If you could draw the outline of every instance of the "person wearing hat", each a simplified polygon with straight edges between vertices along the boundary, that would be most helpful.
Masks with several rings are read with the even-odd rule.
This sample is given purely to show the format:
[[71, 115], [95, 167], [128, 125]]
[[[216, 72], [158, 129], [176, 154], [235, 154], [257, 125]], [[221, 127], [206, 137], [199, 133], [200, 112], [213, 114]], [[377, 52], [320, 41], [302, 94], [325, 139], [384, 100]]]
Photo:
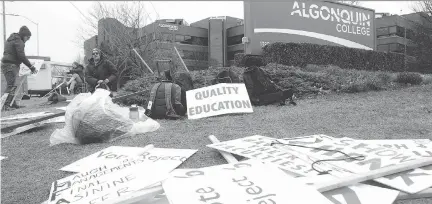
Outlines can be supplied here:
[[70, 85], [70, 88], [71, 92], [74, 92], [75, 86], [78, 84], [82, 84], [84, 79], [84, 67], [77, 62], [74, 62], [72, 65], [73, 69], [68, 72], [67, 74], [72, 74], [72, 78], [65, 84], [68, 86]]
[[31, 36], [31, 32], [26, 26], [22, 26], [18, 33], [12, 33], [7, 40], [4, 46], [3, 56], [1, 60], [1, 68], [2, 72], [5, 77], [7, 82], [7, 86], [6, 93], [10, 93], [6, 99], [5, 103], [6, 107], [19, 108], [24, 106], [18, 106], [16, 102], [18, 102], [22, 99], [20, 97], [16, 97], [16, 98], [12, 105], [10, 105], [15, 95], [19, 94], [21, 90], [17, 90], [17, 85], [19, 84], [20, 80], [19, 72], [20, 68], [20, 64], [23, 63], [30, 69], [32, 74], [36, 73], [36, 68], [32, 65], [28, 59], [25, 54], [25, 43], [29, 40]]
[[118, 75], [118, 71], [113, 63], [104, 57], [103, 53], [100, 49], [94, 48], [92, 51], [92, 58], [89, 59], [89, 64], [87, 65], [85, 73], [86, 81], [89, 85], [90, 92], [94, 92], [95, 88], [99, 85], [99, 87], [104, 88], [104, 84], [109, 87], [110, 91], [116, 91], [117, 87], [116, 80]]

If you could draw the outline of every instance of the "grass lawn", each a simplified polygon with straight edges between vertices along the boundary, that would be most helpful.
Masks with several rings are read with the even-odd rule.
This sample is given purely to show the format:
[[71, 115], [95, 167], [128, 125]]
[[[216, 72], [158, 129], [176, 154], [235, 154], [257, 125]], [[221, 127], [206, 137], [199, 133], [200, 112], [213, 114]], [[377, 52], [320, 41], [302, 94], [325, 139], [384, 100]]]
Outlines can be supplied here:
[[[256, 107], [253, 114], [217, 117], [198, 120], [160, 121], [162, 127], [155, 132], [124, 139], [107, 144], [96, 144], [81, 146], [66, 144], [49, 147], [49, 137], [55, 128], [60, 128], [64, 125], [58, 124], [2, 139], [1, 155], [9, 158], [1, 161], [2, 187], [1, 196], [2, 203], [41, 203], [48, 198], [50, 186], [52, 182], [70, 174], [57, 170], [62, 167], [86, 156], [112, 145], [133, 146], [144, 146], [148, 144], [153, 144], [157, 147], [199, 149], [199, 151], [184, 163], [180, 168], [195, 168], [227, 163], [219, 153], [204, 146], [211, 142], [206, 137], [211, 134], [215, 135], [222, 141], [258, 134], [279, 138], [323, 133], [337, 137], [344, 136], [361, 139], [397, 139], [432, 138], [432, 85], [421, 86], [404, 88], [399, 90], [353, 94], [333, 94], [320, 96], [314, 99], [306, 99], [298, 101], [298, 105], [278, 107], [274, 106], [262, 107]], [[418, 199], [407, 201], [400, 201], [396, 203], [406, 203], [421, 204], [432, 203], [432, 199]], [[29, 112], [40, 111], [30, 107], [23, 110]]]

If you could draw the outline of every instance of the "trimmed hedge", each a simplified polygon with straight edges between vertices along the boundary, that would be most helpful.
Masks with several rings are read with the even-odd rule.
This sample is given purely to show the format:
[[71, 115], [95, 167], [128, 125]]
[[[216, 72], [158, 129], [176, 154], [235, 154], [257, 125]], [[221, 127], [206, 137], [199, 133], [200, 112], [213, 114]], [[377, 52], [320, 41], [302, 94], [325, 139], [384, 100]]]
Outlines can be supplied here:
[[[324, 65], [335, 65], [347, 69], [352, 69], [374, 71], [389, 71], [398, 72], [405, 71], [404, 62], [404, 54], [388, 53], [343, 47], [337, 46], [321, 45], [305, 43], [272, 43], [264, 47], [262, 54], [265, 64], [273, 63], [293, 66], [304, 67], [309, 64]], [[235, 66], [244, 67], [244, 58], [248, 56], [240, 53], [235, 55]], [[416, 64], [410, 63], [407, 71], [418, 71]]]

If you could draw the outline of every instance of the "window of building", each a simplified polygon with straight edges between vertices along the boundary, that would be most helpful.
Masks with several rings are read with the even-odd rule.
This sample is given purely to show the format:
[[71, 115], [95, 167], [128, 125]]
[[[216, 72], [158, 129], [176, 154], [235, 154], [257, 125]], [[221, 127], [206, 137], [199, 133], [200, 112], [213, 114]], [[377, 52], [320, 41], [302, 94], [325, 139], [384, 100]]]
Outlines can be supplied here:
[[396, 34], [397, 32], [397, 26], [390, 26], [392, 27], [388, 27], [389, 34]]
[[239, 35], [235, 36], [229, 37], [227, 39], [227, 45], [229, 46], [231, 45], [242, 44], [242, 38], [245, 36], [243, 35]]
[[389, 30], [388, 27], [384, 27], [386, 28], [378, 28], [376, 29], [377, 33], [377, 37], [378, 36], [388, 35], [389, 34]]
[[182, 50], [183, 54], [182, 58], [185, 59], [195, 60], [202, 61], [207, 61], [208, 59], [208, 53], [206, 52], [191, 51], [187, 50]]

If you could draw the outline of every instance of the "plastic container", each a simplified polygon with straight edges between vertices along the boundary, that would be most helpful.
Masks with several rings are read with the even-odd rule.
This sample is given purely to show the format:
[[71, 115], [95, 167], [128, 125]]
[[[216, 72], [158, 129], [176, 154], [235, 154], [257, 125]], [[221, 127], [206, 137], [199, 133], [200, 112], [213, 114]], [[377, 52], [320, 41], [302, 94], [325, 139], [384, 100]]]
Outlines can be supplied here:
[[139, 114], [138, 107], [136, 105], [132, 105], [129, 109], [129, 118], [134, 121], [140, 120], [139, 119]]

